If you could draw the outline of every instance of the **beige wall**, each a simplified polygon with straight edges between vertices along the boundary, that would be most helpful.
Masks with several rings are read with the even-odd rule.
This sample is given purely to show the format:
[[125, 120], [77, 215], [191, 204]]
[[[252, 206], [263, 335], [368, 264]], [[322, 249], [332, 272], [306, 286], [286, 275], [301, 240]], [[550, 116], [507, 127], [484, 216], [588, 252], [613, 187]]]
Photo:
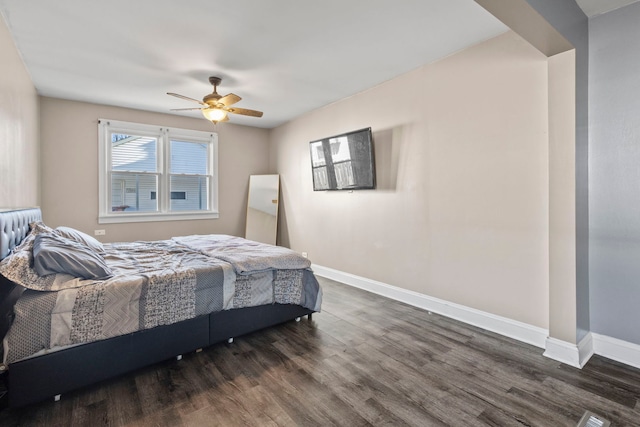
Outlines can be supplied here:
[[40, 190], [39, 183], [38, 145], [39, 132], [38, 127], [38, 101], [37, 94], [30, 77], [20, 57], [3, 19], [0, 18], [0, 93], [0, 207], [12, 208], [37, 206], [40, 202], [39, 197]]
[[[589, 260], [588, 155], [587, 115], [588, 111], [589, 24], [587, 18], [575, 2], [549, 2], [545, 0], [514, 0], [507, 2], [499, 0], [475, 0], [548, 57], [549, 173], [549, 336], [574, 345], [584, 338], [590, 329], [590, 299], [588, 269]], [[554, 358], [559, 356], [548, 348], [545, 355]]]
[[106, 235], [100, 238], [104, 242], [163, 239], [178, 235], [220, 233], [244, 236], [249, 178], [251, 174], [268, 174], [269, 147], [267, 130], [226, 123], [217, 127], [219, 138], [219, 219], [206, 220], [157, 222], [118, 224], [98, 224], [98, 134], [97, 119], [102, 118], [206, 131], [211, 131], [214, 125], [204, 120], [150, 112], [42, 97], [40, 101], [41, 107], [42, 152], [42, 208], [45, 222], [51, 226], [68, 225], [91, 234], [96, 229], [106, 229]]
[[576, 325], [577, 310], [576, 301], [576, 153], [575, 75], [575, 49], [549, 57], [549, 140], [550, 204], [549, 208], [550, 226], [550, 307], [549, 336], [574, 344], [577, 342]]
[[[308, 252], [312, 262], [544, 328], [548, 327], [549, 306], [548, 301], [548, 108], [547, 58], [512, 32], [503, 35], [304, 116], [271, 131], [271, 166], [280, 173], [282, 190], [280, 242], [296, 250]], [[313, 192], [308, 141], [367, 126], [373, 127], [378, 185], [376, 190], [347, 192]]]

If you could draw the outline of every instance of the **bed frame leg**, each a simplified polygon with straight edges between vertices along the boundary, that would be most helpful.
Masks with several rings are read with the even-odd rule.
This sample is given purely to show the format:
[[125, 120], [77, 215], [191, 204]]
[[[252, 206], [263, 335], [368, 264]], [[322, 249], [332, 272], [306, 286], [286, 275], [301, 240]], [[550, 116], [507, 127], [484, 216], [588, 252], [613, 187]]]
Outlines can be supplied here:
[[177, 355], [176, 358], [177, 362], [178, 361], [182, 360], [182, 355]]
[[227, 343], [230, 344], [234, 342], [234, 338], [233, 337], [229, 337], [231, 338], [228, 338]]
[[60, 401], [61, 397], [61, 394], [58, 394], [54, 396], [54, 401], [56, 402]]
[[307, 317], [309, 321], [312, 320], [312, 314], [311, 313], [307, 315]]

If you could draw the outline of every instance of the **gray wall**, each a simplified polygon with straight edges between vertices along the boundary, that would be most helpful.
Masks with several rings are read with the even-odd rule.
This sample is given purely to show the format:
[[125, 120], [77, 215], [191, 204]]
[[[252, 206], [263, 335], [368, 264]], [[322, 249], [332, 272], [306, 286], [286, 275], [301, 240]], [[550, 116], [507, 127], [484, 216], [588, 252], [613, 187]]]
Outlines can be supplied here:
[[637, 306], [640, 299], [640, 14], [640, 2], [594, 18], [590, 22], [590, 181], [590, 234], [591, 326], [593, 332], [640, 344], [640, 311]]
[[576, 278], [577, 342], [581, 340], [590, 329], [589, 248], [589, 178], [588, 174], [589, 134], [588, 130], [589, 106], [589, 23], [587, 18], [574, 0], [526, 0], [535, 9], [571, 43], [576, 49], [576, 228]]

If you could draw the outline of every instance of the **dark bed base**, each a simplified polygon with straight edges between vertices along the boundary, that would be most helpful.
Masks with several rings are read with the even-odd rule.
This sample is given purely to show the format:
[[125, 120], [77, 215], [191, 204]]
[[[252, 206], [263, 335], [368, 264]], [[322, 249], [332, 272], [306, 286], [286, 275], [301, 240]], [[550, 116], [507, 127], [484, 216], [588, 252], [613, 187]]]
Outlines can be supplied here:
[[8, 374], [9, 390], [9, 405], [13, 407], [22, 406], [44, 400], [155, 363], [223, 341], [307, 315], [312, 315], [312, 311], [299, 306], [276, 304], [223, 311], [173, 324], [66, 349], [11, 364]]

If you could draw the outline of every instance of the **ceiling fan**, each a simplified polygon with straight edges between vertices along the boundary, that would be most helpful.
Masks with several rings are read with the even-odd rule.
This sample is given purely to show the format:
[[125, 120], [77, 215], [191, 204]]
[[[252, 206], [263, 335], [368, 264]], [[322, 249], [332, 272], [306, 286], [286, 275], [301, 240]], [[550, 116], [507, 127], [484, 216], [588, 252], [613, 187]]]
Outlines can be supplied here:
[[166, 93], [169, 95], [179, 98], [196, 102], [202, 106], [197, 108], [190, 108], [172, 109], [172, 111], [201, 110], [205, 118], [211, 121], [215, 124], [229, 120], [227, 113], [237, 114], [255, 117], [262, 117], [263, 112], [255, 110], [240, 108], [231, 108], [230, 106], [240, 101], [242, 98], [232, 93], [222, 96], [217, 93], [217, 87], [221, 82], [222, 78], [211, 76], [208, 81], [213, 85], [213, 92], [203, 97], [202, 101], [182, 95], [174, 93]]

